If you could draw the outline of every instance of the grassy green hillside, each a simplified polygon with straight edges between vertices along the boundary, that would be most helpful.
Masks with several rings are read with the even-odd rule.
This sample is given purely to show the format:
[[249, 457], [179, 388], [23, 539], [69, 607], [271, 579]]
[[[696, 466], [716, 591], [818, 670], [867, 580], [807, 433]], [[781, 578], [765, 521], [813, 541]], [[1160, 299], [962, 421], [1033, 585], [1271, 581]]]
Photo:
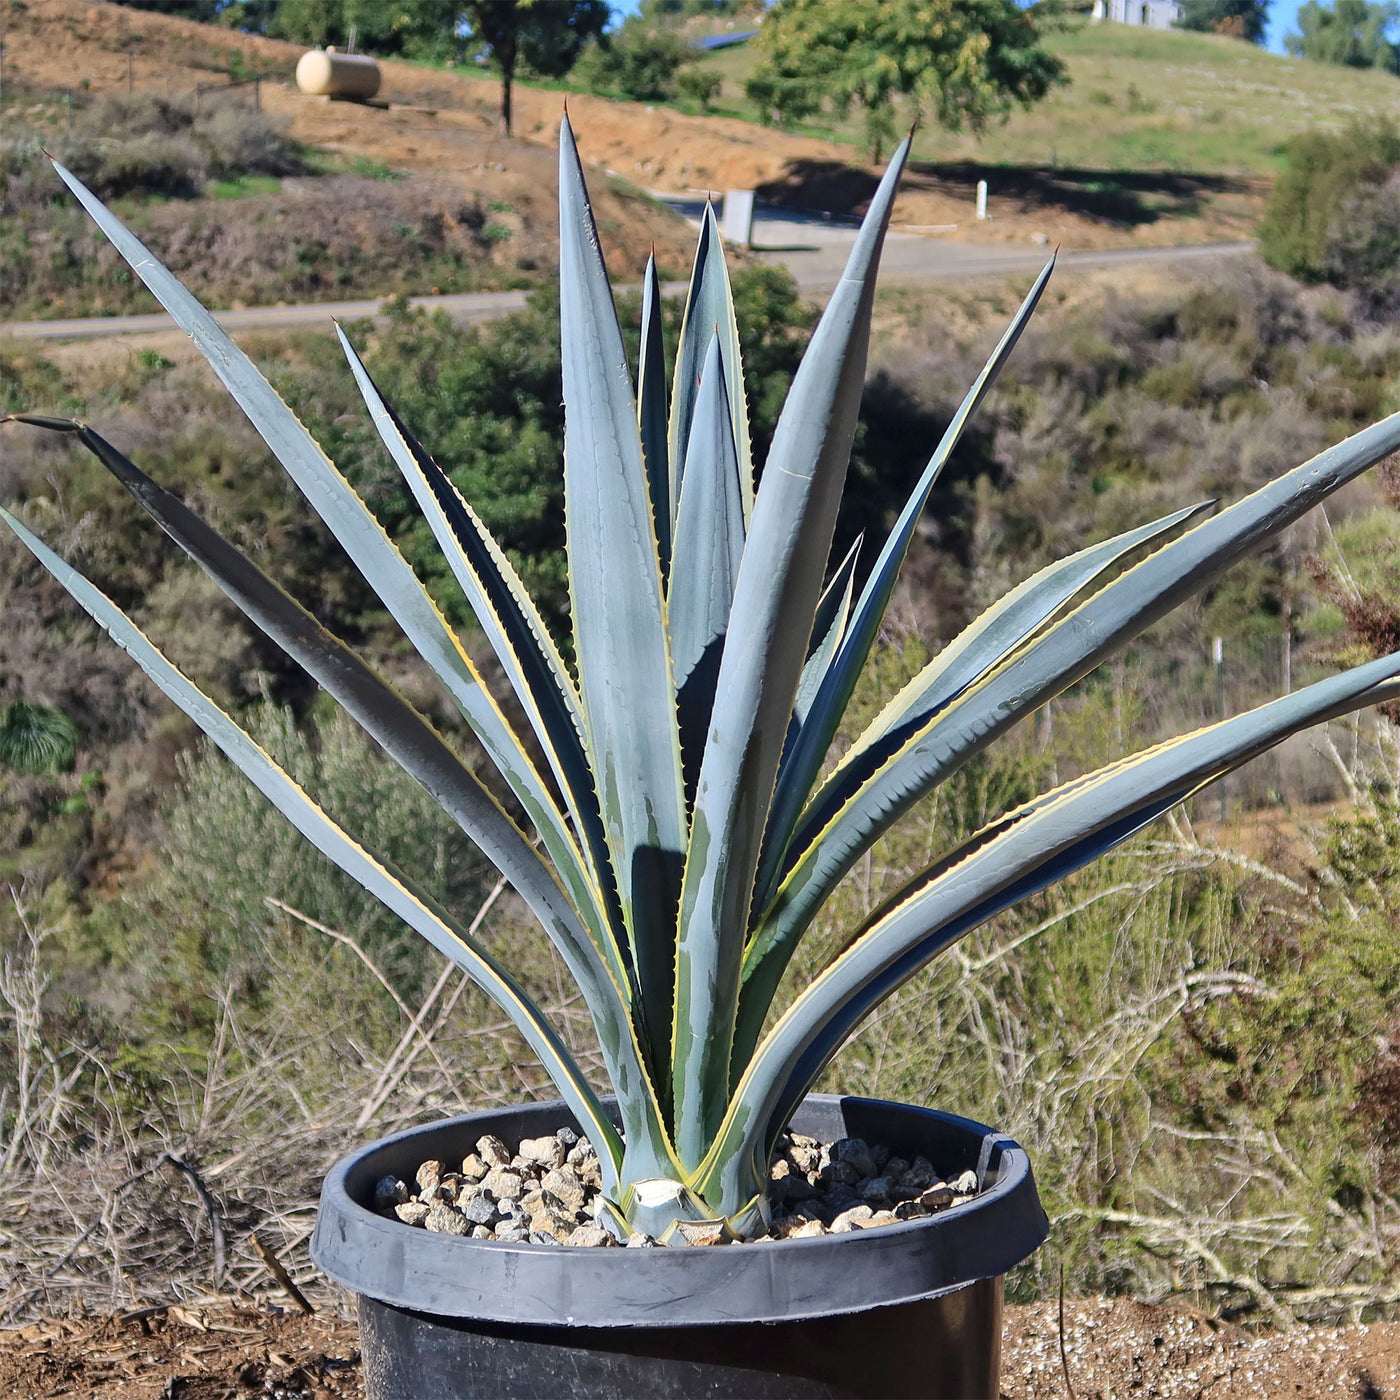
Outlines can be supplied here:
[[[916, 140], [915, 157], [926, 160], [969, 160], [1004, 164], [1271, 174], [1277, 167], [1281, 144], [1294, 133], [1313, 126], [1339, 127], [1354, 118], [1387, 115], [1400, 119], [1400, 79], [1378, 71], [1359, 71], [1286, 58], [1239, 41], [1194, 33], [1155, 32], [1104, 23], [1050, 36], [1046, 44], [1066, 61], [1072, 83], [1031, 111], [1019, 113], [981, 139], [925, 127]], [[717, 52], [701, 61], [722, 79], [721, 93], [713, 111], [756, 120], [756, 110], [743, 95], [743, 82], [758, 60], [755, 50], [747, 46]], [[832, 118], [805, 128], [815, 134], [859, 142], [860, 118]]]

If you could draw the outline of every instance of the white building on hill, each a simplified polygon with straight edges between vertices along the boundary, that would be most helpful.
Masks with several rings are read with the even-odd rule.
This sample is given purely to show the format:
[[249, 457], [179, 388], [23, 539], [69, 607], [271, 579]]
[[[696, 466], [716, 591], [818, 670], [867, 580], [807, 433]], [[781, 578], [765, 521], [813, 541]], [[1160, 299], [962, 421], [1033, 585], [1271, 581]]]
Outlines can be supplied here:
[[1096, 22], [1105, 19], [1119, 23], [1155, 29], [1170, 29], [1180, 16], [1180, 0], [1095, 0], [1092, 17]]

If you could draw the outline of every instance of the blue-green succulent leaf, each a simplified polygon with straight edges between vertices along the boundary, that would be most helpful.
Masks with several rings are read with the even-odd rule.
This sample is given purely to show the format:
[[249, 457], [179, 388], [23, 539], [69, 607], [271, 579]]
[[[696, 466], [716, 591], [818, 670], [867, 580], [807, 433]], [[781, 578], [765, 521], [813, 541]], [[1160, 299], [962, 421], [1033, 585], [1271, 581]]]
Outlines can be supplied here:
[[744, 1163], [753, 1157], [754, 1143], [768, 1143], [861, 1018], [948, 945], [1008, 906], [1058, 881], [1121, 842], [1192, 793], [1306, 727], [1400, 694], [1400, 653], [1321, 682], [1248, 713], [1167, 742], [1057, 788], [1002, 817], [910, 882], [870, 917], [842, 954], [804, 988], [759, 1047], [738, 1086], [726, 1122], [702, 1172], [692, 1178], [692, 1186], [714, 1205], [746, 1198], [753, 1193]]
[[341, 345], [380, 437], [410, 487], [442, 551], [507, 676], [556, 777], [577, 830], [585, 834], [586, 868], [553, 801], [543, 821], [531, 815], [561, 873], [570, 871], [570, 895], [608, 946], [608, 961], [621, 974], [626, 937], [617, 914], [607, 850], [595, 791], [584, 748], [582, 715], [578, 695], [544, 621], [506, 555], [443, 470], [419, 444], [381, 394], [344, 332], [337, 326]]
[[673, 523], [668, 442], [669, 419], [665, 364], [662, 306], [659, 279], [653, 254], [648, 260], [643, 283], [639, 364], [637, 371], [638, 426], [649, 487], [659, 556], [663, 578], [670, 579]]
[[725, 636], [713, 714], [697, 783], [683, 889], [677, 965], [673, 1076], [677, 1146], [681, 1161], [694, 1166], [704, 1154], [727, 1098], [742, 952], [757, 863], [777, 771], [822, 587], [863, 388], [876, 268], [900, 171], [907, 156], [908, 141], [898, 149], [872, 202], [843, 274], [804, 356], [779, 421], [756, 501], [734, 596], [733, 614], [744, 622]]
[[364, 887], [462, 969], [507, 1013], [596, 1144], [614, 1193], [624, 1145], [563, 1041], [512, 976], [432, 899], [350, 837], [235, 722], [174, 667], [115, 604], [44, 545], [8, 512], [0, 509], [0, 518], [95, 620], [316, 848]]
[[427, 592], [380, 525], [290, 409], [212, 316], [104, 205], [69, 171], [54, 161], [55, 170], [128, 264], [191, 340], [412, 642], [477, 731], [501, 724], [500, 715], [471, 662]]
[[291, 657], [304, 667], [405, 771], [423, 786], [517, 889], [546, 932], [587, 1000], [609, 1077], [634, 1084], [646, 1082], [628, 1014], [628, 987], [624, 973], [608, 960], [609, 946], [595, 947], [550, 870], [492, 795], [427, 723], [363, 661], [225, 539], [99, 435], [80, 423], [20, 416], [17, 420], [74, 433], [178, 545], [213, 578], [236, 605]]
[[[718, 336], [712, 336], [704, 365], [687, 447], [687, 470], [682, 484], [671, 579], [667, 602], [673, 664], [678, 690], [684, 696], [687, 682], [709, 648], [722, 640], [729, 622], [730, 608], [744, 545], [744, 519], [735, 442], [728, 408], [722, 349]], [[703, 725], [708, 726], [709, 704], [703, 705]]]
[[687, 451], [704, 362], [712, 335], [720, 338], [726, 381], [726, 392], [738, 462], [744, 521], [747, 525], [753, 506], [753, 470], [741, 351], [731, 289], [722, 242], [712, 206], [707, 201], [691, 277], [676, 360], [669, 429], [669, 449], [672, 512], [679, 508]]
[[860, 753], [895, 730], [926, 721], [1065, 610], [1082, 592], [1099, 584], [1131, 554], [1145, 547], [1155, 548], [1175, 531], [1213, 512], [1216, 502], [1209, 501], [1188, 507], [1076, 553], [1045, 568], [1006, 594], [949, 644], [887, 706], [851, 748]]
[[650, 493], [642, 458], [636, 406], [616, 312], [572, 131], [565, 117], [560, 135], [560, 285], [562, 372], [565, 407], [565, 491], [569, 588], [587, 746], [632, 951], [645, 1037], [660, 1069], [668, 1058], [677, 905], [686, 823], [676, 707]]
[[1041, 272], [948, 426], [889, 535], [859, 597], [837, 655], [826, 672], [820, 690], [782, 768], [766, 838], [765, 855], [758, 882], [761, 901], [767, 903], [789, 841], [814, 786], [879, 629], [920, 518], [937, 481], [970, 420], [993, 385], [1037, 307], [1055, 265], [1053, 256]]
[[[39, 425], [73, 433], [162, 528], [264, 632], [316, 679], [405, 771], [415, 778], [503, 872], [526, 900], [582, 982], [597, 989], [599, 1005], [627, 996], [625, 976], [610, 986], [592, 949], [580, 946], [586, 941], [576, 910], [563, 896], [554, 876], [481, 780], [458, 758], [429, 724], [358, 656], [237, 549], [86, 424], [47, 419]], [[525, 755], [518, 752], [502, 755], [523, 803], [541, 829], [562, 821]], [[576, 850], [563, 849], [555, 870], [578, 877], [583, 872]], [[36, 423], [35, 419], [20, 415], [16, 421]]]
[[844, 760], [814, 799], [792, 843], [786, 872], [774, 899], [757, 924], [748, 967], [773, 944], [788, 943], [800, 934], [837, 882], [871, 843], [930, 789], [1046, 701], [1074, 683], [1185, 598], [1211, 585], [1230, 565], [1400, 446], [1400, 414], [1396, 414], [1324, 451], [1148, 556], [1050, 625], [1038, 631], [921, 722], [909, 721]]
[[[805, 722], [845, 634], [853, 590], [854, 569], [863, 539], [863, 534], [856, 541], [826, 587], [817, 607], [807, 660], [804, 666], [794, 703], [793, 726], [788, 739], [789, 749], [794, 741], [794, 736]], [[783, 769], [780, 765], [779, 785]], [[785, 752], [784, 765], [789, 756]]]

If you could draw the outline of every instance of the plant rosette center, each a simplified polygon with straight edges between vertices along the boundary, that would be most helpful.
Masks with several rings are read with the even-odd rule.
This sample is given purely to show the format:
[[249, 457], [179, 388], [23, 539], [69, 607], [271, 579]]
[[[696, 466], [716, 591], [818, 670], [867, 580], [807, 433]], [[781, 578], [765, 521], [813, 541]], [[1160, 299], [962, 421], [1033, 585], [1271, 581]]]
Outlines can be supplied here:
[[[552, 1135], [522, 1140], [513, 1153], [497, 1135], [485, 1134], [459, 1163], [424, 1160], [411, 1184], [390, 1174], [376, 1182], [373, 1205], [378, 1214], [418, 1228], [498, 1243], [596, 1247], [754, 1243], [846, 1233], [923, 1219], [973, 1199], [981, 1187], [974, 1170], [944, 1174], [922, 1155], [909, 1160], [883, 1146], [852, 1137], [826, 1143], [798, 1133], [782, 1135], [769, 1165], [765, 1217], [748, 1235], [737, 1235], [723, 1219], [682, 1216], [688, 1194], [682, 1184], [661, 1178], [634, 1184], [631, 1210], [625, 1214], [604, 1194], [598, 1156], [591, 1142], [565, 1127]], [[654, 1220], [655, 1235], [639, 1226]]]

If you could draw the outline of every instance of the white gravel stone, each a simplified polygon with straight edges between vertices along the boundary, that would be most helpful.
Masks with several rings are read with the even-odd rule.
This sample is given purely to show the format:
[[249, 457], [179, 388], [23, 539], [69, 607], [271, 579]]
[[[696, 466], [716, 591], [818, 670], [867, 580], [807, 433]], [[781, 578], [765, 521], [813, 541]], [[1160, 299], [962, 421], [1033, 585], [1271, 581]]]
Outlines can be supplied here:
[[501, 1168], [495, 1168], [480, 1183], [483, 1190], [494, 1196], [498, 1200], [519, 1200], [524, 1190], [524, 1179], [519, 1173]]
[[524, 1140], [519, 1145], [518, 1153], [520, 1157], [537, 1164], [546, 1170], [553, 1170], [563, 1166], [567, 1151], [556, 1135]]
[[614, 1242], [608, 1232], [599, 1226], [584, 1224], [576, 1227], [565, 1242], [574, 1247], [603, 1247], [612, 1245]]
[[870, 1206], [862, 1203], [852, 1206], [835, 1217], [831, 1225], [831, 1233], [843, 1233], [852, 1231], [858, 1228], [862, 1222], [869, 1220], [874, 1213]]
[[512, 1155], [498, 1137], [488, 1134], [479, 1139], [476, 1145], [476, 1153], [488, 1168], [503, 1168], [509, 1165]]
[[462, 1213], [443, 1203], [437, 1203], [430, 1206], [423, 1223], [426, 1229], [433, 1231], [464, 1236], [469, 1234], [473, 1224]]

